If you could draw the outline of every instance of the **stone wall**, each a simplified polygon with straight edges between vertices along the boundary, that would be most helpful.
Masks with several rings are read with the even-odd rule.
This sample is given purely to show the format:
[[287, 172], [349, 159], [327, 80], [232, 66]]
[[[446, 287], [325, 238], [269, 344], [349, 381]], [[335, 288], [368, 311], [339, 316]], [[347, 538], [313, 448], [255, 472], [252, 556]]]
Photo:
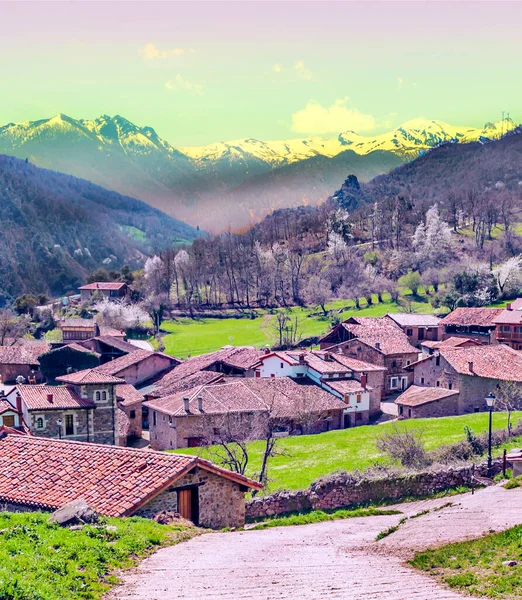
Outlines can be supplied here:
[[176, 481], [173, 486], [160, 494], [134, 514], [138, 516], [151, 518], [161, 511], [172, 511], [177, 512], [177, 490], [186, 486], [196, 486], [199, 500], [199, 526], [218, 530], [225, 527], [242, 527], [245, 520], [245, 493], [240, 485], [228, 479], [200, 468], [195, 469]]
[[[93, 441], [89, 434], [88, 425], [90, 409], [65, 409], [63, 410], [51, 410], [31, 411], [29, 414], [28, 425], [32, 433], [39, 437], [59, 438], [77, 441]], [[74, 429], [74, 435], [66, 435], [66, 415], [73, 415]], [[36, 427], [40, 418], [43, 422], [43, 428]], [[60, 418], [62, 422], [61, 426], [57, 423]]]
[[[393, 475], [385, 477], [368, 477], [358, 478], [349, 473], [339, 473], [315, 482], [306, 490], [279, 492], [269, 496], [255, 498], [247, 503], [246, 512], [247, 519], [253, 519], [293, 512], [317, 509], [332, 509], [387, 500], [394, 500], [412, 496], [423, 496], [459, 486], [471, 485], [472, 465], [466, 465], [460, 467], [441, 469], [431, 469], [423, 472]], [[483, 476], [487, 475], [487, 463], [475, 466], [475, 474]], [[497, 459], [493, 465], [493, 474], [499, 474], [502, 469], [502, 459]]]
[[423, 404], [416, 406], [410, 406], [398, 404], [399, 408], [399, 418], [433, 418], [446, 416], [459, 415], [459, 392], [455, 391], [453, 395]]

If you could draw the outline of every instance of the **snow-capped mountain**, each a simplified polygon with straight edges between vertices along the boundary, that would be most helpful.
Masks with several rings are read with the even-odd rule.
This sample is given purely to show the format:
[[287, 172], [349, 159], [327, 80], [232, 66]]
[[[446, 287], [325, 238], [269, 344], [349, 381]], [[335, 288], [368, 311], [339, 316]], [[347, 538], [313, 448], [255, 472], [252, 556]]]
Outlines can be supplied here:
[[[486, 124], [483, 129], [461, 126], [452, 126], [440, 121], [414, 119], [389, 132], [373, 136], [362, 136], [349, 130], [331, 138], [314, 137], [299, 139], [264, 141], [251, 138], [240, 140], [220, 142], [201, 147], [175, 147], [162, 138], [150, 127], [140, 127], [118, 115], [112, 117], [105, 115], [93, 120], [74, 119], [61, 113], [52, 118], [0, 126], [0, 153], [28, 159], [31, 163], [87, 179], [105, 187], [143, 200], [173, 216], [212, 231], [257, 220], [274, 209], [322, 201], [327, 190], [340, 184], [352, 172], [363, 182], [417, 156], [430, 148], [449, 141], [469, 142], [482, 138], [495, 139], [516, 126], [511, 120]], [[233, 210], [223, 210], [229, 205]]]

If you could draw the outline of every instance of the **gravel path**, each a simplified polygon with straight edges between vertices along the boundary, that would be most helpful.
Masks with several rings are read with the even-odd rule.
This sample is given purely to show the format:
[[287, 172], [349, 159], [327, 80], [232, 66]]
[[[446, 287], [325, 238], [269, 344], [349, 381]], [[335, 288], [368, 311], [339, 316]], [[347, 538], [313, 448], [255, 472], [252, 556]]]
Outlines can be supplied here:
[[451, 498], [397, 505], [407, 517], [429, 509], [428, 514], [407, 521], [393, 534], [376, 543], [375, 538], [379, 532], [399, 522], [401, 515], [379, 516], [344, 520], [301, 526], [274, 528], [266, 530], [204, 535], [177, 546], [160, 550], [124, 576], [124, 583], [109, 594], [107, 600], [244, 600], [254, 598], [258, 600], [319, 600], [323, 598], [350, 600], [456, 600], [464, 597], [441, 587], [432, 579], [403, 565], [404, 561], [416, 549], [477, 536], [492, 529], [499, 530], [522, 522], [522, 491], [494, 487], [481, 492]]

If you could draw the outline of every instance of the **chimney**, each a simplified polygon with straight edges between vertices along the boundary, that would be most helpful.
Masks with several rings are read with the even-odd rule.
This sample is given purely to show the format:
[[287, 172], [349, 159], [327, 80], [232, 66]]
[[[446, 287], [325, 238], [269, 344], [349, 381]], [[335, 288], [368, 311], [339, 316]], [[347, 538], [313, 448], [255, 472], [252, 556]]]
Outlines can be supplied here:
[[52, 393], [48, 393], [47, 396], [47, 401], [52, 404], [53, 402], [53, 395]]
[[201, 412], [203, 412], [203, 398], [202, 396], [198, 396], [197, 398], [198, 410]]
[[474, 366], [473, 361], [469, 361], [468, 364], [468, 368], [471, 374], [472, 373], [473, 375], [474, 371], [474, 367], [473, 369]]
[[509, 312], [510, 311], [512, 310], [512, 305], [511, 303], [507, 303], [506, 308]]
[[266, 355], [270, 354], [271, 350], [270, 347], [267, 346], [264, 350], [264, 354]]
[[325, 352], [324, 356], [324, 360], [326, 361], [330, 361], [332, 360], [332, 356], [330, 352]]
[[185, 412], [188, 413], [190, 412], [189, 403], [189, 399], [188, 397], [184, 397], [183, 399], [184, 407]]
[[22, 412], [22, 402], [21, 395], [18, 393], [17, 392], [16, 399], [16, 409], [17, 411], [21, 416]]
[[375, 342], [375, 347], [377, 350], [381, 350], [381, 343], [379, 342]]
[[305, 363], [305, 355], [304, 353], [300, 353], [299, 356], [299, 363], [300, 365], [304, 365]]
[[367, 376], [366, 374], [362, 374], [361, 377], [360, 382], [363, 389], [366, 389], [367, 385]]

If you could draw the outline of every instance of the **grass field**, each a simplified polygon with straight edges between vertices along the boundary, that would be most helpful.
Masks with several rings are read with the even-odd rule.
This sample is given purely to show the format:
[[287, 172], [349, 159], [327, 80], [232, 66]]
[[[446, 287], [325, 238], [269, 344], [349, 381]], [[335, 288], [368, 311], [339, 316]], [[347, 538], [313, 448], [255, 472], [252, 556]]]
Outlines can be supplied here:
[[160, 525], [151, 520], [138, 518], [120, 519], [109, 519], [100, 526], [86, 526], [80, 530], [71, 530], [47, 522], [49, 515], [44, 513], [0, 513], [0, 600], [46, 600], [99, 599], [117, 579], [114, 571], [135, 565], [137, 559], [146, 555], [159, 546], [176, 543], [195, 535], [197, 530], [173, 525]]
[[[436, 577], [449, 586], [470, 595], [513, 600], [522, 598], [522, 526], [520, 525], [504, 532], [486, 536], [476, 540], [452, 544], [439, 548], [424, 551], [417, 554], [410, 564]], [[515, 561], [519, 563], [512, 566], [502, 565], [506, 561]]]
[[[313, 481], [334, 471], [365, 469], [377, 463], [384, 464], [387, 460], [376, 447], [375, 443], [378, 436], [392, 427], [394, 423], [385, 423], [380, 425], [364, 426], [315, 435], [287, 437], [278, 441], [277, 446], [285, 454], [271, 459], [269, 470], [270, 485], [268, 491], [272, 492], [278, 489], [303, 489], [308, 487]], [[468, 415], [430, 419], [415, 419], [403, 423], [405, 427], [423, 431], [423, 437], [427, 451], [465, 439], [464, 428], [467, 424], [476, 435], [488, 429], [488, 413], [476, 413]], [[246, 475], [253, 475], [260, 470], [263, 447], [263, 443], [258, 440], [249, 444], [249, 464]], [[205, 448], [181, 449], [177, 452], [197, 454], [208, 459], [213, 454], [206, 447]], [[506, 428], [507, 420], [505, 413], [494, 413], [494, 428]], [[522, 417], [522, 413], [514, 413], [514, 422]], [[512, 444], [520, 444], [520, 439]]]
[[[165, 321], [161, 328], [169, 333], [163, 337], [166, 353], [183, 358], [190, 356], [214, 351], [226, 345], [247, 345], [261, 347], [267, 344], [273, 345], [276, 340], [276, 332], [274, 328], [275, 317], [273, 312], [257, 310], [257, 318], [227, 318], [223, 319], [209, 318], [195, 319], [185, 318]], [[343, 320], [353, 316], [365, 316], [376, 317], [395, 312], [400, 312], [405, 309], [385, 295], [383, 303], [377, 303], [377, 296], [372, 306], [367, 306], [365, 301], [361, 300], [361, 309], [356, 309], [352, 301], [337, 301], [326, 306], [331, 311], [337, 311]], [[311, 315], [315, 310], [310, 308], [295, 307], [290, 310], [292, 318], [297, 317], [301, 339], [323, 335], [331, 326], [330, 319], [318, 314]], [[414, 312], [433, 313], [433, 308], [429, 302], [429, 297], [421, 295], [412, 302]]]

